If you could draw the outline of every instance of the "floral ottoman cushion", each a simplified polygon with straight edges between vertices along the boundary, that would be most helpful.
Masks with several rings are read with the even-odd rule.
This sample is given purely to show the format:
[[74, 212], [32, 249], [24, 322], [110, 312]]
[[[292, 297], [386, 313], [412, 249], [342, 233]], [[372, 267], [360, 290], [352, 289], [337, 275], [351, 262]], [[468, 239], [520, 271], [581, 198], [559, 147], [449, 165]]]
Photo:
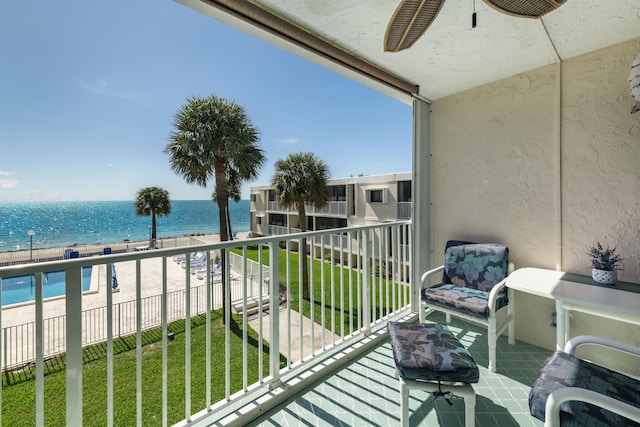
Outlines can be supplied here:
[[387, 326], [395, 363], [399, 374], [402, 378], [412, 380], [476, 383], [479, 381], [479, 368], [467, 350], [451, 332], [446, 325], [426, 323], [389, 322]]

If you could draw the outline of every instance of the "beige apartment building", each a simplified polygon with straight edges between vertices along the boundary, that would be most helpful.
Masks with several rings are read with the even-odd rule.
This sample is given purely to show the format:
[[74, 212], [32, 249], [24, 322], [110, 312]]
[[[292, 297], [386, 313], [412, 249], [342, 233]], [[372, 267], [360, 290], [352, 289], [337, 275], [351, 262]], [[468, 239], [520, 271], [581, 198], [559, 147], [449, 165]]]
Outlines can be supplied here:
[[[390, 174], [330, 179], [328, 183], [330, 198], [328, 204], [322, 208], [306, 207], [305, 212], [307, 219], [307, 230], [312, 231], [411, 219], [412, 184], [410, 171]], [[250, 189], [250, 210], [251, 232], [253, 236], [264, 236], [294, 233], [300, 230], [299, 217], [296, 209], [283, 207], [276, 200], [276, 195], [271, 186], [257, 186]]]

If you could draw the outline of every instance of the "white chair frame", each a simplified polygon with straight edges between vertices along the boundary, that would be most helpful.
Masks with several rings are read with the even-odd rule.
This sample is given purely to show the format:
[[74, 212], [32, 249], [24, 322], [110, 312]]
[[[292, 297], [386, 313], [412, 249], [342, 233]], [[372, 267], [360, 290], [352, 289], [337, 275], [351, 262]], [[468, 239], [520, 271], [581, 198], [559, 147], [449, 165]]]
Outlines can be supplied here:
[[[486, 326], [488, 331], [487, 334], [489, 354], [489, 364], [488, 369], [492, 372], [496, 372], [496, 349], [497, 337], [502, 334], [508, 327], [508, 340], [509, 344], [515, 344], [515, 310], [514, 305], [515, 301], [512, 289], [507, 288], [507, 294], [509, 301], [507, 308], [507, 314], [504, 320], [497, 324], [496, 311], [495, 307], [497, 295], [506, 285], [506, 278], [494, 286], [489, 295], [488, 306], [489, 304], [489, 315], [487, 320], [460, 312], [453, 308], [448, 308], [437, 306], [429, 306], [422, 298], [422, 290], [433, 286], [438, 283], [429, 284], [429, 277], [444, 270], [444, 265], [425, 272], [421, 277], [421, 283], [419, 318], [421, 323], [425, 322], [427, 316], [436, 311], [444, 312], [446, 316], [446, 322], [450, 324], [452, 315], [470, 322]], [[514, 263], [509, 263], [508, 270], [508, 275], [515, 270]]]
[[[567, 401], [580, 401], [588, 403], [610, 411], [617, 414], [634, 421], [640, 423], [640, 409], [628, 404], [591, 390], [575, 387], [565, 387], [553, 391], [548, 397], [545, 407], [545, 427], [560, 427], [560, 406]], [[634, 346], [609, 339], [588, 335], [584, 335], [575, 337], [566, 343], [564, 352], [574, 356], [576, 350], [580, 345], [587, 344], [593, 344], [615, 349], [634, 355], [640, 356], [640, 347]]]

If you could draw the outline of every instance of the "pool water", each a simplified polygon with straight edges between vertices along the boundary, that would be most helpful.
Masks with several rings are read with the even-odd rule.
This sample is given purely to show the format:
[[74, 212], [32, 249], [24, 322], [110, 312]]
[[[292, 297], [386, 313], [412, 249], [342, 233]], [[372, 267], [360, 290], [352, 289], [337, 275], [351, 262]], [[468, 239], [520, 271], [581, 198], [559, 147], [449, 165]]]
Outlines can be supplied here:
[[[2, 278], [2, 306], [32, 301], [35, 300], [35, 275], [27, 275], [25, 276], [18, 276]], [[65, 295], [65, 271], [45, 272], [43, 279], [43, 298], [48, 298]], [[82, 290], [87, 292], [90, 288], [91, 275], [92, 267], [84, 267], [82, 273]]]

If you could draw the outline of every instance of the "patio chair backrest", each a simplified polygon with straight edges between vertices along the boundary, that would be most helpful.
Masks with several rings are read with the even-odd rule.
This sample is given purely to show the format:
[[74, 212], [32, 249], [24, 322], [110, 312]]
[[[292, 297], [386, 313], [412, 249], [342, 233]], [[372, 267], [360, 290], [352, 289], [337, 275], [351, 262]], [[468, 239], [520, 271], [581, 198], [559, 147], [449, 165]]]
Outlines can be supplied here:
[[488, 292], [506, 277], [508, 272], [508, 249], [505, 245], [490, 243], [480, 243], [476, 244], [467, 244], [451, 246], [446, 249], [444, 266], [445, 275], [450, 281], [444, 283], [449, 283], [459, 287], [473, 288], [481, 291]]
[[[475, 242], [458, 240], [450, 240], [446, 242], [445, 250], [445, 254], [447, 253], [446, 252], [450, 247], [463, 245], [470, 244], [475, 244]], [[451, 278], [448, 276], [446, 268], [443, 272], [443, 276], [442, 281], [444, 283], [451, 284]]]

